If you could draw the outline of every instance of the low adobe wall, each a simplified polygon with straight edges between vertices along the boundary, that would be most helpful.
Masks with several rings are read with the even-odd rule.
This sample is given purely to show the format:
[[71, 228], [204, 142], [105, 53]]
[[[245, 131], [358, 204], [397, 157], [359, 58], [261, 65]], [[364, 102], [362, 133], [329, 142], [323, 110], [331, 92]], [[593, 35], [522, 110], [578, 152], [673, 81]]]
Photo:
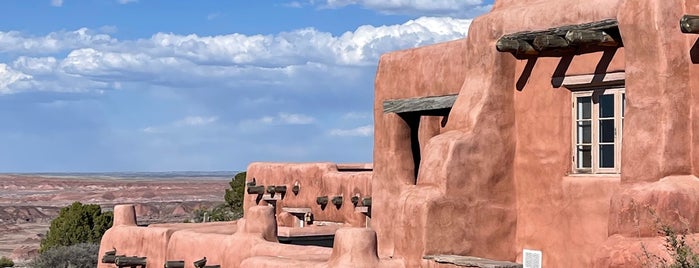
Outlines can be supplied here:
[[[356, 212], [351, 200], [352, 196], [368, 197], [372, 195], [370, 182], [372, 177], [371, 165], [362, 164], [350, 165], [339, 165], [331, 163], [251, 163], [247, 170], [247, 181], [252, 181], [254, 177], [256, 185], [273, 186], [286, 186], [287, 192], [283, 197], [277, 194], [276, 207], [276, 215], [282, 213], [282, 208], [310, 208], [314, 221], [332, 222], [345, 224], [351, 226], [361, 227], [366, 225], [366, 216], [360, 212]], [[327, 196], [330, 200], [335, 196], [343, 196], [343, 204], [339, 209], [329, 202], [323, 209], [315, 200], [320, 196]], [[267, 203], [263, 200], [258, 201], [258, 194], [246, 194], [244, 201], [245, 211], [254, 206]], [[296, 185], [300, 186], [298, 194], [293, 193], [292, 188]]]

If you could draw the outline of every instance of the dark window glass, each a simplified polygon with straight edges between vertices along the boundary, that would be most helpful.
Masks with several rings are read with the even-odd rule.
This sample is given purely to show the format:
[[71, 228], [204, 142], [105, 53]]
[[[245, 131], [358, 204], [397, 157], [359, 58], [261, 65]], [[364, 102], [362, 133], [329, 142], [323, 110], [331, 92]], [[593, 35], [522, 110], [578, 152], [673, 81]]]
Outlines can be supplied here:
[[613, 118], [614, 116], [614, 95], [601, 95], [599, 98], [599, 117], [602, 118]]
[[591, 154], [591, 146], [587, 145], [582, 145], [584, 146], [577, 146], [577, 154], [578, 168], [591, 168], [591, 159], [592, 161]]
[[592, 108], [591, 97], [579, 97], [581, 98], [577, 98], [577, 105], [578, 109], [577, 114], [577, 119], [591, 119], [591, 110]]
[[614, 119], [606, 119], [602, 120], [599, 120], [599, 142], [614, 142], [614, 127], [615, 129], [614, 123]]
[[600, 155], [599, 159], [600, 163], [600, 168], [613, 168], [614, 166], [614, 146], [613, 144], [611, 145], [600, 145]]

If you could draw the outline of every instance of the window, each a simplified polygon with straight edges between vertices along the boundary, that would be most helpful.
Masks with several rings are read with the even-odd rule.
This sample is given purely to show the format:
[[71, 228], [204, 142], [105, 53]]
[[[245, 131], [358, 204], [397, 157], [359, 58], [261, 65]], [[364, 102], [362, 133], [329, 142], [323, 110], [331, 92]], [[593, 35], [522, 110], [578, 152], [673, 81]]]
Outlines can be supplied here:
[[587, 91], [572, 92], [573, 100], [573, 173], [620, 173], [621, 147], [622, 142], [623, 116], [625, 108], [625, 92], [623, 88], [601, 89]]

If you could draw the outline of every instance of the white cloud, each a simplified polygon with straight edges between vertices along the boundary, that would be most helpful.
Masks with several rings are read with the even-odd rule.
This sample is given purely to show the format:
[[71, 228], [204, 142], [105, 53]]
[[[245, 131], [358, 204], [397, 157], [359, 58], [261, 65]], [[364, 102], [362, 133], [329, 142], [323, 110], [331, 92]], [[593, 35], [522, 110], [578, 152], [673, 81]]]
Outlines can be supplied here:
[[329, 8], [338, 8], [350, 5], [359, 5], [365, 8], [370, 9], [389, 14], [415, 14], [445, 16], [453, 16], [465, 18], [471, 18], [477, 15], [487, 12], [493, 6], [485, 4], [483, 0], [389, 0], [326, 0], [324, 1], [310, 1], [310, 3], [317, 3]]
[[184, 128], [199, 127], [210, 125], [218, 121], [218, 117], [214, 116], [188, 116], [181, 119], [171, 123], [155, 126], [149, 126], [141, 129], [142, 132], [149, 134], [165, 133], [177, 130]]
[[138, 2], [138, 0], [118, 0], [116, 1], [120, 4], [125, 4]]
[[304, 125], [311, 124], [315, 122], [315, 118], [305, 115], [301, 114], [287, 113], [282, 112], [274, 116], [265, 116], [257, 120], [258, 122], [266, 124], [273, 124], [294, 125]]
[[211, 21], [212, 20], [219, 18], [221, 15], [221, 13], [219, 12], [214, 12], [216, 13], [211, 13], [207, 15], [207, 20]]
[[297, 1], [291, 1], [293, 2], [289, 2], [282, 5], [284, 6], [294, 8], [299, 8], [303, 7], [303, 4]]
[[334, 129], [330, 130], [329, 134], [333, 136], [350, 137], [369, 137], [373, 135], [374, 131], [374, 129], [373, 125], [364, 125], [366, 126], [362, 126], [351, 129]]
[[60, 52], [72, 49], [88, 47], [98, 48], [110, 44], [116, 44], [117, 40], [105, 34], [98, 34], [93, 32], [86, 28], [82, 28], [74, 31], [65, 31], [53, 32], [41, 37], [31, 36], [15, 31], [4, 32], [0, 31], [0, 53], [12, 52], [13, 53], [21, 53], [26, 55], [43, 55]]
[[10, 67], [5, 64], [0, 63], [0, 94], [8, 94], [13, 93], [17, 91], [16, 84], [19, 82], [31, 79], [32, 77], [24, 73], [14, 70]]
[[434, 18], [424, 17], [398, 25], [382, 26], [360, 26], [356, 30], [337, 36], [311, 28], [302, 29], [271, 35], [253, 35], [233, 34], [212, 36], [182, 35], [167, 33], [158, 33], [147, 39], [120, 41], [107, 34], [94, 32], [84, 28], [73, 31], [60, 31], [37, 37], [26, 35], [16, 31], [0, 32], [0, 53], [21, 54], [12, 64], [13, 68], [31, 76], [32, 80], [26, 83], [26, 89], [68, 92], [112, 89], [125, 82], [139, 82], [147, 85], [189, 88], [211, 85], [222, 87], [276, 86], [299, 87], [320, 83], [335, 84], [337, 79], [353, 79], [360, 68], [375, 66], [380, 55], [386, 52], [463, 38], [466, 34], [471, 21], [448, 18]]
[[61, 7], [63, 4], [63, 0], [51, 0], [51, 5], [57, 7]]
[[175, 123], [176, 126], [201, 126], [208, 125], [217, 121], [219, 119], [218, 118], [214, 116], [210, 117], [192, 116], [188, 116], [176, 122]]

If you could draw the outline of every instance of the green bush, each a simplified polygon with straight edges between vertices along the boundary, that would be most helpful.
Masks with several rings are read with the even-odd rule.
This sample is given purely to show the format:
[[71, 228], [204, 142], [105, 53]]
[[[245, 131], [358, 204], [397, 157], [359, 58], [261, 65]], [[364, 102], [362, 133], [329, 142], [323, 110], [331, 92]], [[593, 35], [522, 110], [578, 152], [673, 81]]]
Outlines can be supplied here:
[[76, 245], [54, 247], [41, 253], [30, 262], [27, 266], [34, 268], [80, 268], [97, 267], [99, 254], [99, 244], [93, 243], [81, 243]]
[[39, 252], [42, 253], [53, 248], [64, 246], [69, 246], [84, 243], [99, 243], [104, 232], [111, 227], [113, 219], [113, 212], [102, 213], [101, 209], [99, 205], [87, 204], [84, 205], [79, 202], [76, 202], [71, 205], [60, 210], [58, 217], [52, 220], [49, 230], [46, 235], [41, 241]]
[[4, 268], [5, 267], [14, 267], [15, 264], [14, 264], [13, 260], [10, 259], [4, 256], [3, 256], [1, 257], [0, 258], [0, 267]]

